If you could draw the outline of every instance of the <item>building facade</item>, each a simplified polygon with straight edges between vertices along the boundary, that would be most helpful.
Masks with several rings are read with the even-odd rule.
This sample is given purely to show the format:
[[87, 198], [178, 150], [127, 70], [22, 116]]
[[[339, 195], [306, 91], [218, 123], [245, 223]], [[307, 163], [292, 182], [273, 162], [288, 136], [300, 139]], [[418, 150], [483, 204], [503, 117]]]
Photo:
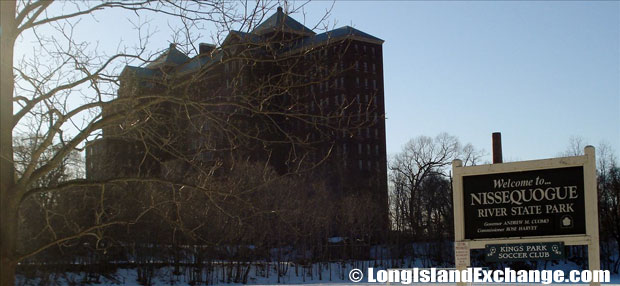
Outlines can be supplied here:
[[[117, 103], [103, 107], [103, 118], [122, 115], [122, 123], [105, 126], [100, 137], [86, 145], [87, 178], [94, 180], [103, 180], [120, 177], [136, 176], [184, 179], [184, 174], [199, 165], [219, 164], [228, 165], [233, 158], [268, 162], [279, 174], [286, 174], [306, 170], [325, 181], [331, 192], [345, 195], [368, 194], [379, 211], [377, 228], [386, 230], [388, 226], [386, 146], [382, 40], [348, 26], [317, 34], [292, 18], [279, 7], [277, 12], [249, 32], [231, 31], [220, 45], [200, 44], [198, 54], [190, 59], [173, 44], [154, 61], [143, 67], [126, 66], [121, 75]], [[132, 105], [132, 111], [119, 112]]]

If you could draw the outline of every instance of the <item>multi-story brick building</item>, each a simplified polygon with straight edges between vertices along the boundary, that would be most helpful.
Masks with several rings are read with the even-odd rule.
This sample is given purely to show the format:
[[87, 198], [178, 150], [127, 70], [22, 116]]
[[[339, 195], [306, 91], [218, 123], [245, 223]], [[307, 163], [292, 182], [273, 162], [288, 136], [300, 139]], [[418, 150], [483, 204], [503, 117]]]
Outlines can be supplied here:
[[[233, 154], [267, 162], [281, 174], [313, 165], [333, 192], [345, 194], [369, 193], [382, 211], [382, 229], [387, 228], [387, 178], [382, 40], [348, 26], [317, 34], [287, 15], [280, 7], [276, 13], [249, 32], [232, 31], [220, 45], [200, 44], [199, 53], [191, 58], [177, 49], [174, 43], [154, 61], [143, 67], [126, 66], [121, 75], [118, 99], [126, 99], [136, 95], [152, 95], [153, 101], [163, 95], [177, 99], [165, 101], [153, 107], [160, 112], [144, 111], [134, 112], [121, 124], [104, 128], [101, 138], [87, 144], [87, 177], [96, 180], [128, 176], [169, 176], [171, 168], [187, 170], [187, 162], [213, 162]], [[103, 117], [109, 116], [127, 104], [111, 105], [103, 110]], [[133, 130], [134, 125], [143, 127]]]

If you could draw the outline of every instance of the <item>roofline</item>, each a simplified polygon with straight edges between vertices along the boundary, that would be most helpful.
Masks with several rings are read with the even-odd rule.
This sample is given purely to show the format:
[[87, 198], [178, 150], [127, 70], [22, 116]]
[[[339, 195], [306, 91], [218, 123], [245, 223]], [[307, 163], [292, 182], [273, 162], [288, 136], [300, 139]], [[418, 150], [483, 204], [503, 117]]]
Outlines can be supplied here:
[[148, 68], [129, 65], [124, 65], [123, 69], [119, 75], [119, 78], [129, 77], [133, 78], [148, 79], [153, 78], [158, 75], [142, 75], [135, 70], [138, 69], [152, 71], [155, 73], [160, 72], [159, 70], [155, 69]]
[[266, 34], [273, 32], [281, 32], [285, 33], [296, 34], [304, 36], [312, 36], [316, 35], [316, 33], [310, 30], [311, 31], [300, 31], [292, 29], [280, 28], [269, 28], [271, 29], [266, 29], [256, 32], [251, 32], [256, 35], [263, 36]]
[[324, 46], [335, 43], [334, 42], [348, 39], [374, 44], [381, 45], [386, 41], [380, 40], [371, 39], [364, 37], [349, 34], [349, 35], [334, 37], [329, 39], [328, 41], [311, 44], [305, 45], [288, 51], [282, 54], [285, 55], [289, 55], [303, 50], [310, 49], [321, 46]]

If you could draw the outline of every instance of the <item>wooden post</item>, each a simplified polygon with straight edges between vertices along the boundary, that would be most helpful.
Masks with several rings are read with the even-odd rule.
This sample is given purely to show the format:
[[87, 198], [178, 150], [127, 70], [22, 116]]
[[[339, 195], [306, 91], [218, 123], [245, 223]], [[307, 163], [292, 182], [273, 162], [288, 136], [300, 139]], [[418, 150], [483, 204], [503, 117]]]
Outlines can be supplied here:
[[502, 163], [503, 163], [502, 148], [501, 137], [501, 133], [499, 132], [496, 132], [492, 133], [492, 138], [493, 164]]
[[[457, 159], [452, 161], [453, 179], [453, 203], [454, 217], [455, 239], [454, 245], [455, 253], [455, 269], [462, 271], [471, 265], [470, 250], [469, 243], [465, 239], [464, 218], [463, 201], [464, 201], [462, 189], [462, 177], [461, 173], [463, 166], [462, 160]], [[456, 286], [466, 286], [465, 282], [459, 282]]]
[[[595, 148], [589, 145], [584, 148], [584, 154], [586, 157], [586, 162], [584, 165], [584, 187], [585, 191], [586, 217], [586, 233], [589, 237], [588, 250], [588, 264], [590, 270], [600, 270], [600, 257], [599, 236], [598, 213], [598, 199], [596, 177], [596, 167]], [[591, 282], [590, 285], [600, 285], [600, 283]]]

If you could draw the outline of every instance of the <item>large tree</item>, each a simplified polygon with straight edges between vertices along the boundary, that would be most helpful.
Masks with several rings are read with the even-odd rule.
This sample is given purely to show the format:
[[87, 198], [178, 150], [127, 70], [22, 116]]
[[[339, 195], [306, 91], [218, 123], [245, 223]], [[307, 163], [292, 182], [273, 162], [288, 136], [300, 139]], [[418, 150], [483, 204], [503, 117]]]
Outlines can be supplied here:
[[[0, 260], [0, 285], [13, 285], [18, 262], [59, 244], [88, 235], [100, 237], [99, 230], [113, 225], [134, 223], [144, 212], [134, 213], [132, 218], [108, 214], [115, 209], [100, 206], [110, 199], [91, 197], [83, 199], [95, 205], [95, 219], [76, 229], [68, 229], [60, 235], [48, 228], [49, 237], [32, 245], [19, 247], [20, 211], [26, 201], [29, 207], [46, 207], [32, 202], [32, 196], [65, 191], [70, 194], [83, 189], [86, 193], [94, 187], [103, 193], [105, 184], [131, 184], [142, 180], [149, 184], [160, 184], [178, 192], [184, 186], [206, 192], [206, 200], [213, 200], [210, 176], [214, 173], [214, 166], [203, 166], [192, 156], [177, 150], [178, 138], [161, 127], [177, 128], [180, 124], [169, 119], [185, 115], [188, 119], [207, 118], [217, 130], [208, 129], [229, 144], [222, 149], [234, 149], [248, 141], [260, 141], [265, 146], [279, 146], [288, 144], [288, 159], [299, 166], [305, 157], [301, 150], [317, 139], [292, 134], [277, 123], [283, 116], [329, 134], [329, 128], [340, 129], [350, 124], [339, 109], [324, 113], [308, 113], [307, 99], [291, 97], [284, 101], [278, 100], [302, 84], [310, 84], [299, 70], [319, 70], [319, 75], [310, 78], [317, 82], [329, 79], [335, 69], [306, 67], [289, 52], [286, 57], [273, 60], [272, 65], [283, 67], [280, 75], [265, 80], [262, 86], [246, 85], [231, 102], [197, 101], [195, 87], [202, 79], [198, 76], [169, 78], [164, 74], [156, 84], [164, 88], [157, 93], [129, 92], [131, 96], [117, 97], [120, 69], [129, 63], [143, 65], [153, 62], [158, 54], [149, 50], [149, 30], [143, 30], [145, 22], [136, 16], [151, 13], [174, 18], [178, 22], [171, 41], [187, 53], [199, 53], [195, 45], [197, 29], [203, 27], [200, 23], [212, 28], [216, 43], [220, 44], [230, 30], [251, 31], [277, 3], [213, 1], [170, 2], [166, 1], [106, 2], [78, 1], [10, 1], [0, 1], [0, 67]], [[155, 147], [159, 153], [175, 156], [191, 170], [193, 181], [171, 177], [170, 181], [143, 177], [115, 179], [105, 182], [74, 180], [65, 182], [41, 183], [64, 168], [69, 156], [83, 150], [85, 142], [101, 134], [101, 129], [122, 126], [124, 134], [144, 143], [145, 149]], [[113, 54], [97, 50], [92, 43], [80, 40], [74, 31], [81, 21], [110, 9], [135, 12], [136, 43], [130, 47], [119, 47]], [[261, 64], [251, 59], [253, 47], [242, 41], [226, 58], [231, 62], [242, 62], [251, 67]], [[14, 56], [19, 37], [27, 33], [35, 39], [33, 54], [15, 62]], [[16, 137], [29, 138], [27, 146], [16, 150]], [[238, 82], [254, 74], [239, 72]], [[202, 126], [184, 126], [201, 134]], [[202, 152], [212, 151], [213, 145], [204, 144]], [[267, 153], [267, 161], [276, 148]], [[202, 70], [197, 73], [204, 76], [208, 71]], [[343, 103], [342, 110], [351, 107]], [[275, 106], [264, 102], [278, 102]], [[147, 210], [158, 204], [152, 203]], [[222, 115], [232, 113], [240, 116]], [[68, 204], [77, 203], [69, 199]]]
[[[462, 159], [466, 165], [474, 165], [478, 163], [485, 151], [475, 149], [471, 144], [462, 145], [456, 137], [445, 133], [441, 133], [435, 137], [419, 136], [410, 140], [403, 146], [403, 150], [395, 155], [389, 165], [391, 189], [391, 204], [393, 220], [397, 230], [409, 232], [415, 239], [425, 240], [430, 238], [435, 239], [445, 234], [445, 229], [451, 229], [446, 227], [435, 228], [444, 224], [451, 224], [451, 188], [448, 180], [449, 176], [447, 167], [455, 159]], [[428, 233], [434, 230], [438, 231], [435, 233]]]

